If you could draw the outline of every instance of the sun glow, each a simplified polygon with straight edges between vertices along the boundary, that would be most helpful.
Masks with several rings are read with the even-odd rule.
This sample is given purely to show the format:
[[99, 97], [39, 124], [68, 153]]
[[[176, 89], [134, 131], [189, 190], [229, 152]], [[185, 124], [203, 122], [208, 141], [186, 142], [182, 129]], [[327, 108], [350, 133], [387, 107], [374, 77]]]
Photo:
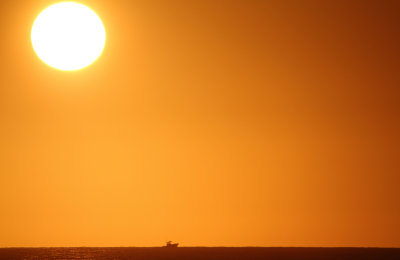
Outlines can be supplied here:
[[84, 5], [72, 2], [65, 2], [52, 5], [43, 11], [34, 22], [31, 34], [32, 45], [36, 53], [40, 59], [50, 66], [60, 70], [72, 71], [81, 69], [93, 63], [101, 54], [104, 48], [106, 36], [103, 24], [99, 17], [90, 9]]

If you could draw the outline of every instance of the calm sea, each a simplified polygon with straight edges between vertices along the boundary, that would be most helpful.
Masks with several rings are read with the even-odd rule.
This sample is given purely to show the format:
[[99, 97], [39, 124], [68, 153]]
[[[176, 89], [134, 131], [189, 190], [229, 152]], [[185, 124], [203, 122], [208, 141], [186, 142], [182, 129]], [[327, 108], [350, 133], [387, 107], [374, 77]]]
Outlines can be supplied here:
[[318, 260], [322, 259], [335, 260], [358, 259], [366, 260], [370, 259], [389, 260], [400, 260], [400, 249], [359, 248], [210, 248], [205, 248], [201, 247], [195, 248], [184, 247], [180, 248], [128, 248], [123, 248], [0, 248], [0, 259], [9, 260], [24, 259], [28, 260], [49, 259], [67, 260], [71, 259], [91, 259], [108, 260], [119, 259], [146, 260], [204, 260], [208, 259], [225, 260], [255, 260], [259, 259], [282, 260]]

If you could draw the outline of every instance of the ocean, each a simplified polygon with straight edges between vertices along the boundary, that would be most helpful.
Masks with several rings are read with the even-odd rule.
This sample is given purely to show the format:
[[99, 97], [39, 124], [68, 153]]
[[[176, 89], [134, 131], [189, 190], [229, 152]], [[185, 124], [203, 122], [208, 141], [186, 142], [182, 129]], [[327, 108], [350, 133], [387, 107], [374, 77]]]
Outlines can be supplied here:
[[42, 259], [73, 260], [77, 259], [94, 260], [123, 260], [127, 259], [138, 260], [207, 260], [211, 259], [220, 260], [255, 260], [259, 259], [282, 260], [348, 260], [354, 260], [358, 259], [367, 260], [373, 259], [380, 260], [400, 260], [400, 249], [380, 248], [274, 248], [252, 247], [231, 248], [227, 247], [206, 247], [152, 248], [125, 247], [117, 248], [97, 248], [81, 247], [79, 248], [0, 248], [0, 260], [37, 260]]

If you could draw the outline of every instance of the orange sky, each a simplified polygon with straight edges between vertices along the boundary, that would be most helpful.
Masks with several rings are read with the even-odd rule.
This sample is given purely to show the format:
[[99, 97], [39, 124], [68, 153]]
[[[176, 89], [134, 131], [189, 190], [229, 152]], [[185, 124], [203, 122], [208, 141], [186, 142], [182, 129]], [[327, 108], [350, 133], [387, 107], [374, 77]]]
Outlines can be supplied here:
[[0, 22], [0, 246], [157, 246], [170, 239], [185, 245], [230, 246], [400, 246], [400, 152], [400, 1], [351, 1], [183, 0], [104, 0], [78, 1], [91, 7], [102, 19], [107, 31], [107, 43], [103, 55], [91, 66], [78, 72], [63, 72], [50, 68], [38, 59], [31, 46], [30, 32], [34, 19], [47, 5], [60, 1], [36, 0], [2, 0]]

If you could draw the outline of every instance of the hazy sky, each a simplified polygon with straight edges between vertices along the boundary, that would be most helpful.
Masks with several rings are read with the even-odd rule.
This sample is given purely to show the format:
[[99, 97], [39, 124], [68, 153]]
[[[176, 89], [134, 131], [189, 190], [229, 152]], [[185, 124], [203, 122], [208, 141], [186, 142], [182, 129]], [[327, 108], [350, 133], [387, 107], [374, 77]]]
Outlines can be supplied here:
[[30, 40], [30, 30], [37, 15], [50, 4], [61, 1], [35, 0], [1, 0], [0, 8], [0, 246], [157, 246], [168, 240], [176, 240], [186, 246], [400, 246], [400, 87], [400, 1], [330, 0], [325, 1], [213, 0], [104, 0], [78, 1], [91, 7], [102, 19], [107, 31], [107, 41], [103, 56], [91, 66], [78, 72], [63, 72], [48, 67], [34, 53]]

